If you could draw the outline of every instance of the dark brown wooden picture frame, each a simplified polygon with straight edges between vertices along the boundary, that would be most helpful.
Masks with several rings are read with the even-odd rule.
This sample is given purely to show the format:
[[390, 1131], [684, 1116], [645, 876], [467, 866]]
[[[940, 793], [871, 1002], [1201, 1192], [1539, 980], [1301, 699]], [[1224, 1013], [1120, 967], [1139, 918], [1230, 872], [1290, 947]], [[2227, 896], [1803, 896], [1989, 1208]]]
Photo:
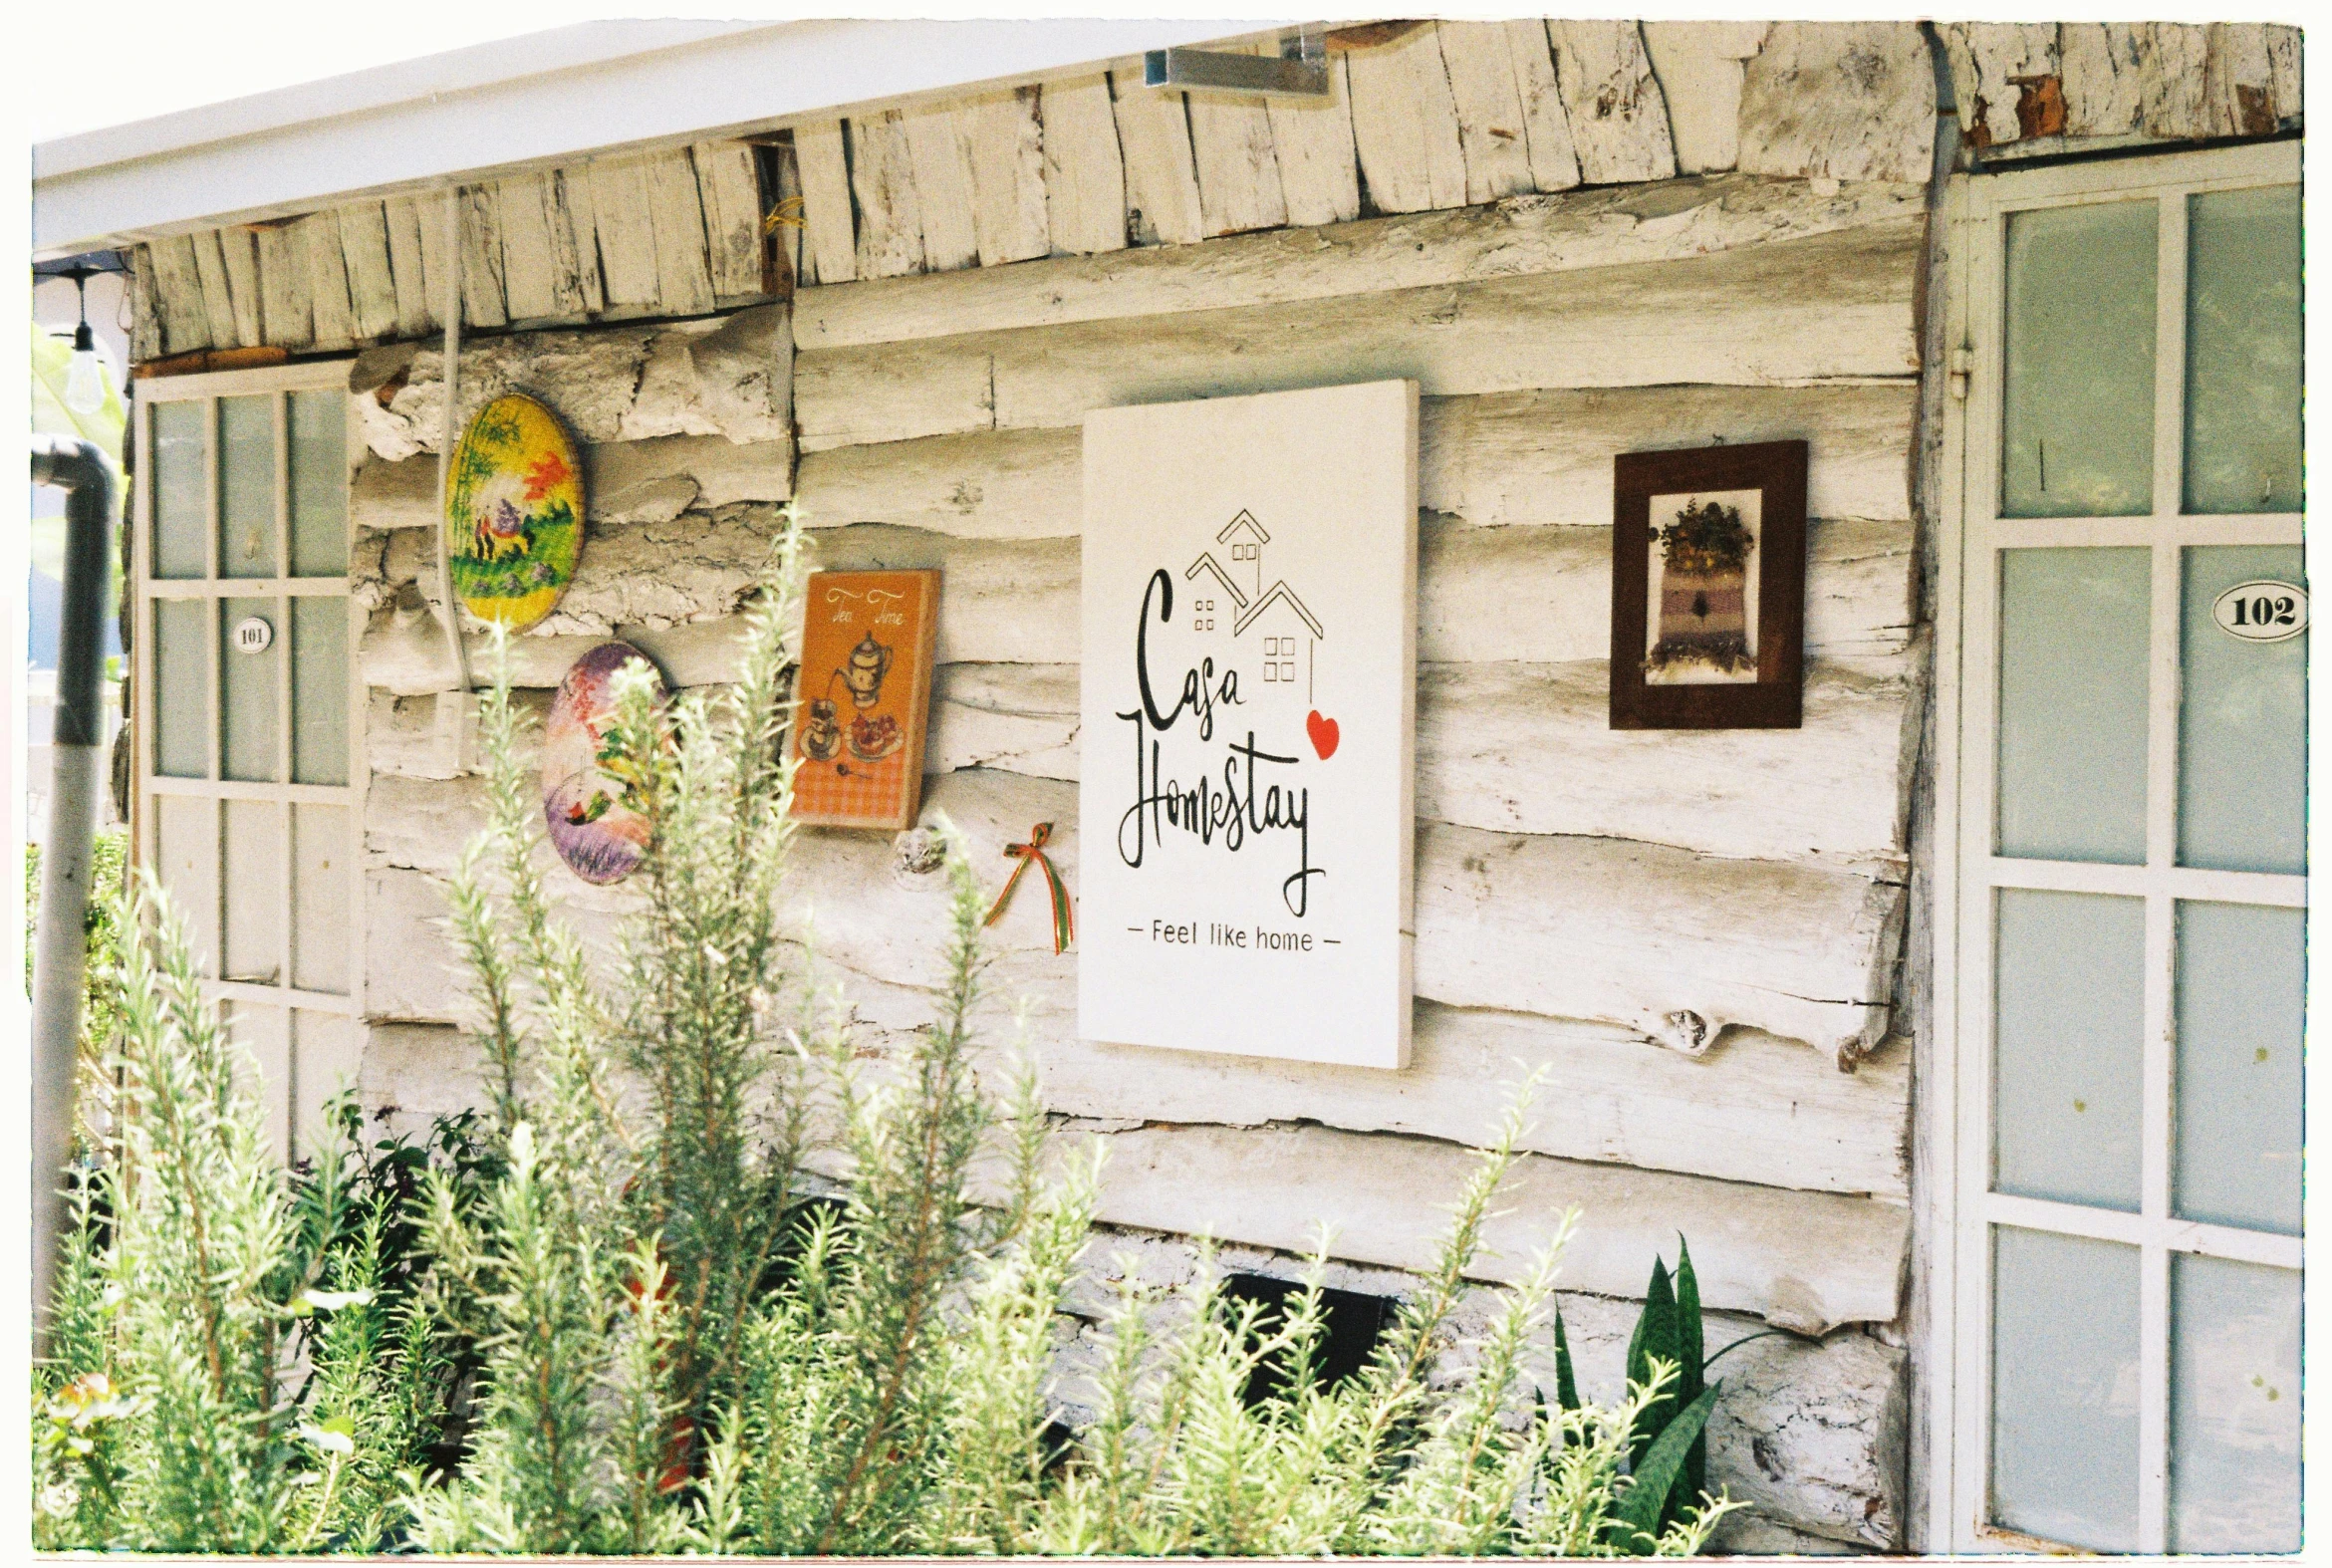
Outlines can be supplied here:
[[[1805, 607], [1807, 442], [1792, 440], [1621, 454], [1615, 459], [1610, 724], [1615, 729], [1798, 728], [1802, 722], [1803, 628]], [[1650, 501], [1656, 496], [1751, 489], [1759, 490], [1756, 679], [1730, 683], [1663, 684], [1646, 679], [1649, 576], [1653, 537]]]

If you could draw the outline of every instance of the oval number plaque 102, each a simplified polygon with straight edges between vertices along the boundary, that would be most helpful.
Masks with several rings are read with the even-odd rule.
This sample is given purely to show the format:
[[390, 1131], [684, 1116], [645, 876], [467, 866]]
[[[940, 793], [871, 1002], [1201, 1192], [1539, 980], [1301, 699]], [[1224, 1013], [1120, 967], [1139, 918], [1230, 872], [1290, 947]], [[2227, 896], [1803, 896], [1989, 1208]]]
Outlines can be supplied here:
[[2308, 626], [2308, 595], [2304, 589], [2285, 582], [2262, 580], [2239, 584], [2224, 591], [2213, 603], [2213, 620], [2222, 631], [2244, 641], [2264, 643], [2281, 641], [2300, 635]]

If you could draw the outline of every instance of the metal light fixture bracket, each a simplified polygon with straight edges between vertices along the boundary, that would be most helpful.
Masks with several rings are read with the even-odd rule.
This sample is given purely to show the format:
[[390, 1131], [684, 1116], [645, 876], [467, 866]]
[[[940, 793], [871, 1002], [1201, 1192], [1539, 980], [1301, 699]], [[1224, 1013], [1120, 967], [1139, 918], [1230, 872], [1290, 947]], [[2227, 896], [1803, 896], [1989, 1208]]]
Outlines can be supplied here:
[[1325, 28], [1320, 24], [1306, 24], [1282, 38], [1280, 55], [1276, 57], [1181, 48], [1148, 51], [1144, 61], [1145, 86], [1217, 91], [1270, 97], [1326, 98], [1331, 91], [1326, 59]]

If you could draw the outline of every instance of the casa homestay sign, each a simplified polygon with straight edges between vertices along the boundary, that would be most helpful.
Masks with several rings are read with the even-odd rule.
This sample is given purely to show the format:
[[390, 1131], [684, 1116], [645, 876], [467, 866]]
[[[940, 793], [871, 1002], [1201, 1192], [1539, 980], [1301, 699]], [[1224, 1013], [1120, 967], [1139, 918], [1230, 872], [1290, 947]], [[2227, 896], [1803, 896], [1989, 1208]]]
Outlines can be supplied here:
[[1098, 1041], [1389, 1068], [1407, 1064], [1412, 998], [1413, 762], [1417, 546], [1417, 387], [1392, 383], [1093, 411], [1084, 424], [1079, 1033]]

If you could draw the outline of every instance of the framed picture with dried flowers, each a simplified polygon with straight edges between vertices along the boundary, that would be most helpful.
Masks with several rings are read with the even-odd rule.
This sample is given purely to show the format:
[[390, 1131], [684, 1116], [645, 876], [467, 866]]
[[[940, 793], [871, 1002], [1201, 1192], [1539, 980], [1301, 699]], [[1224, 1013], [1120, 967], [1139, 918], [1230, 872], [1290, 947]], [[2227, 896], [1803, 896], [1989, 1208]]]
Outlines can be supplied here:
[[1807, 445], [1802, 440], [1623, 454], [1616, 458], [1610, 718], [1612, 728], [1796, 728], [1801, 724], [1806, 546], [1805, 510]]

